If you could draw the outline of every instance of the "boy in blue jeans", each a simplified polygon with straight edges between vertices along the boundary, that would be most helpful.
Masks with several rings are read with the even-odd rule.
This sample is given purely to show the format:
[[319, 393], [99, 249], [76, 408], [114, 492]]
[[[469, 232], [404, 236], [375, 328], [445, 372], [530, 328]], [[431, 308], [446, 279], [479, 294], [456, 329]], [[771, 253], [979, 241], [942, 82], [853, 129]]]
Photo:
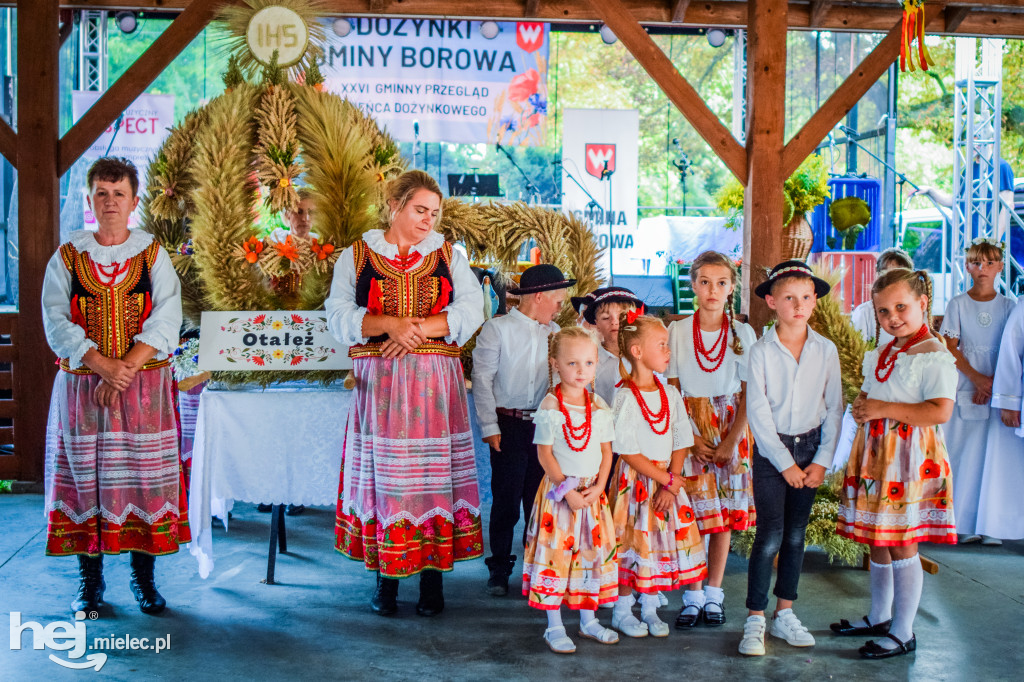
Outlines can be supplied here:
[[828, 295], [830, 284], [814, 276], [805, 262], [793, 260], [778, 264], [755, 292], [776, 312], [777, 323], [751, 347], [747, 391], [747, 415], [755, 442], [753, 450], [753, 492], [758, 516], [756, 533], [748, 571], [747, 619], [738, 652], [747, 655], [764, 655], [765, 613], [768, 603], [774, 556], [778, 553], [778, 573], [774, 590], [777, 601], [770, 628], [771, 634], [797, 647], [814, 646], [814, 639], [793, 612], [804, 552], [806, 529], [817, 486], [821, 485], [833, 459], [843, 413], [842, 385], [838, 355], [835, 344], [810, 329], [807, 323], [819, 297]]

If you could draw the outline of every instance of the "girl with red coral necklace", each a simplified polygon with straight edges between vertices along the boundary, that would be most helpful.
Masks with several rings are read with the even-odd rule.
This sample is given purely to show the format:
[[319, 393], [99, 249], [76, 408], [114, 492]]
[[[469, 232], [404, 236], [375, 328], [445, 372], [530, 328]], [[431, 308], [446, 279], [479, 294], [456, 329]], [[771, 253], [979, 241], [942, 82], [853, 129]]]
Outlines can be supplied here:
[[862, 392], [852, 406], [853, 417], [860, 425], [846, 470], [839, 515], [838, 534], [871, 546], [871, 612], [860, 621], [833, 623], [831, 629], [839, 635], [882, 635], [859, 649], [865, 659], [887, 658], [916, 650], [916, 639], [912, 628], [923, 586], [923, 572], [918, 554], [918, 542], [956, 543], [950, 468], [941, 425], [949, 420], [953, 410], [958, 378], [954, 357], [930, 330], [932, 289], [929, 273], [899, 268], [888, 271], [873, 284], [872, 295], [878, 325], [895, 338], [889, 344], [865, 354]]
[[[539, 462], [546, 474], [537, 492], [527, 531], [527, 544], [524, 556], [523, 595], [528, 597], [530, 606], [547, 611], [548, 625], [543, 637], [553, 653], [574, 653], [576, 646], [566, 633], [561, 617], [561, 603], [580, 612], [579, 636], [604, 644], [618, 643], [618, 634], [600, 625], [595, 614], [599, 604], [616, 600], [617, 570], [614, 529], [605, 489], [611, 466], [612, 415], [607, 403], [586, 388], [593, 383], [598, 365], [598, 341], [590, 331], [574, 327], [563, 329], [549, 337], [549, 391], [534, 414], [535, 434]], [[556, 371], [560, 382], [552, 382]]]
[[[659, 593], [703, 580], [707, 574], [704, 549], [689, 499], [683, 487], [682, 466], [694, 439], [683, 398], [674, 387], [664, 385], [654, 374], [666, 372], [670, 359], [667, 330], [659, 319], [632, 311], [621, 314], [619, 326], [620, 356], [631, 362], [631, 374], [620, 367], [623, 383], [615, 398], [615, 439], [612, 449], [619, 454], [614, 487], [613, 516], [619, 548], [619, 598], [613, 610], [612, 626], [630, 637], [668, 636], [669, 626], [658, 618]], [[633, 590], [640, 592], [641, 620], [633, 614]]]
[[755, 525], [751, 459], [752, 436], [747, 426], [745, 398], [748, 350], [756, 342], [755, 333], [749, 325], [734, 321], [732, 310], [733, 297], [738, 280], [738, 271], [729, 257], [714, 251], [707, 251], [698, 255], [691, 266], [690, 275], [697, 306], [696, 314], [668, 326], [672, 355], [666, 377], [683, 395], [693, 428], [695, 444], [683, 466], [684, 488], [692, 503], [701, 536], [708, 535], [708, 585], [694, 584], [683, 594], [683, 607], [676, 620], [676, 628], [692, 629], [702, 620], [707, 627], [725, 624], [723, 580], [733, 530], [745, 530]]

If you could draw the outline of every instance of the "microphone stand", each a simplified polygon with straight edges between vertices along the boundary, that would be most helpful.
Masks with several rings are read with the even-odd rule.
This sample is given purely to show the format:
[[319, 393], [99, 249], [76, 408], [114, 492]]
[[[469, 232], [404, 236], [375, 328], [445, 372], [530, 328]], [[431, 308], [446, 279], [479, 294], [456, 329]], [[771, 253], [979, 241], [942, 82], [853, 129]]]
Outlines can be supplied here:
[[[588, 198], [587, 208], [592, 211], [595, 208], [603, 210], [602, 206], [578, 179], [572, 173], [569, 169], [559, 162], [562, 167], [563, 173], [569, 177], [573, 182]], [[609, 246], [609, 285], [613, 284], [613, 277], [611, 268], [612, 262], [612, 244], [610, 241]], [[610, 224], [608, 229], [611, 230]], [[609, 181], [609, 189], [610, 187], [610, 179]]]
[[535, 203], [540, 203], [540, 193], [539, 189], [528, 174], [519, 166], [509, 151], [499, 143], [496, 143], [496, 150], [503, 153], [508, 160], [523, 178], [525, 182], [526, 189], [530, 196], [531, 201]]
[[609, 249], [608, 253], [609, 259], [609, 285], [614, 285], [614, 273], [613, 268], [614, 260], [613, 256], [614, 252], [614, 246], [613, 227], [614, 223], [613, 208], [612, 179], [613, 171], [608, 170], [608, 162], [605, 160], [602, 172], [601, 182], [607, 179], [608, 183], [608, 210], [606, 217], [608, 222], [609, 242]]

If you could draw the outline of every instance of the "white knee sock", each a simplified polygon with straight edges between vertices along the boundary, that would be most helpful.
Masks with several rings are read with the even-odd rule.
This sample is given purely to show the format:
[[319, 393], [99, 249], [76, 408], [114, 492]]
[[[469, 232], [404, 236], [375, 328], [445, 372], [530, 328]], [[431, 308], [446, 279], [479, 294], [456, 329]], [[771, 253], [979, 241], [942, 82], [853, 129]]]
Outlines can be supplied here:
[[[893, 622], [890, 631], [893, 636], [904, 642], [909, 641], [913, 635], [913, 624], [920, 602], [923, 586], [923, 569], [921, 565], [919, 555], [915, 555], [909, 558], [892, 562], [894, 594]], [[888, 648], [895, 648], [896, 644], [888, 638], [877, 639], [879, 645]]]
[[657, 592], [652, 594], [641, 594], [639, 599], [641, 606], [641, 615], [642, 619], [646, 619], [650, 615], [656, 616], [658, 607], [660, 603]]
[[870, 560], [871, 609], [868, 617], [872, 626], [892, 619], [892, 609], [894, 589], [892, 564], [880, 564]]
[[560, 609], [546, 611], [548, 622], [548, 628], [562, 627], [563, 625]]
[[630, 595], [624, 596], [620, 595], [613, 608], [613, 614], [620, 614], [624, 615], [632, 613], [632, 607], [635, 602], [634, 596]]
[[704, 592], [706, 599], [705, 610], [711, 613], [722, 613], [721, 608], [717, 605], [721, 604], [724, 605], [724, 590], [721, 588], [708, 585], [704, 587]]

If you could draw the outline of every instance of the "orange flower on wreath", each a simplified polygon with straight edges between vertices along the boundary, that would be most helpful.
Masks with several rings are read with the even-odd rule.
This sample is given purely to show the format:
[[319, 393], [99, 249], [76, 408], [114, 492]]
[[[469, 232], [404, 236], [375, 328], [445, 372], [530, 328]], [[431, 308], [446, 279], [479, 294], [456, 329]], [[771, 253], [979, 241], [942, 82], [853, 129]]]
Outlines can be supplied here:
[[249, 239], [243, 242], [243, 248], [245, 252], [245, 260], [251, 264], [255, 264], [258, 259], [259, 254], [264, 250], [264, 242], [255, 237], [250, 237]]
[[890, 482], [886, 484], [886, 490], [889, 500], [895, 502], [903, 499], [905, 492], [905, 484], [901, 482]]
[[335, 250], [335, 245], [328, 243], [320, 244], [316, 238], [312, 238], [311, 249], [317, 257], [317, 260], [324, 260], [330, 256]]
[[919, 466], [920, 477], [923, 479], [927, 479], [938, 478], [940, 474], [940, 466], [934, 459], [927, 459]]
[[292, 241], [292, 236], [288, 235], [284, 242], [274, 242], [273, 245], [279, 256], [288, 260], [291, 262], [295, 262], [298, 258], [297, 248]]

